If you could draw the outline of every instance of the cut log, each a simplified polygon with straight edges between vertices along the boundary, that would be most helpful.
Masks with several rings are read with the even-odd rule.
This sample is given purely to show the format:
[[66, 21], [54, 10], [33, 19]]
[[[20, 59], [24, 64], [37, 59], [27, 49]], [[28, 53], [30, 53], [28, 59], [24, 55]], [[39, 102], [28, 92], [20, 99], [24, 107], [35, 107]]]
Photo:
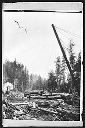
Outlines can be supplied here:
[[10, 108], [15, 110], [20, 111], [20, 110], [11, 104], [9, 104], [9, 103], [4, 101], [4, 103], [7, 107], [11, 107]]
[[49, 109], [38, 107], [38, 109], [43, 111], [55, 114], [58, 114], [58, 112], [55, 112]]
[[29, 105], [29, 103], [10, 103], [10, 105], [16, 106], [23, 105]]

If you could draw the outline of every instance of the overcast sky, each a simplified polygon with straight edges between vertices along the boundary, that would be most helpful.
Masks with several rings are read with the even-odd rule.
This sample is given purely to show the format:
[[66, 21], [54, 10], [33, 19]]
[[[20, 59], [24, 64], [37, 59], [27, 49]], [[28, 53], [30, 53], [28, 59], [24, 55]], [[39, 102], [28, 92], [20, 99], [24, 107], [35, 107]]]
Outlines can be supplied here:
[[[56, 38], [51, 25], [54, 24], [54, 25], [63, 29], [66, 31], [70, 32], [71, 34], [65, 32], [61, 30], [56, 28], [57, 31], [59, 35], [60, 39], [62, 39], [62, 45], [67, 48], [69, 43], [70, 39], [73, 39], [75, 43], [75, 53], [77, 53], [81, 50], [82, 36], [82, 30], [83, 26], [82, 21], [82, 14], [80, 13], [62, 13], [44, 12], [3, 12], [3, 26], [2, 30], [3, 38], [3, 60], [9, 59], [7, 60], [12, 61], [14, 61], [15, 57], [17, 61], [25, 65], [30, 73], [39, 74], [43, 77], [47, 77], [50, 70], [55, 69], [55, 65], [54, 61], [55, 61], [57, 56], [62, 56], [62, 54]], [[19, 27], [20, 24], [20, 29]], [[18, 24], [19, 22], [19, 26]]]

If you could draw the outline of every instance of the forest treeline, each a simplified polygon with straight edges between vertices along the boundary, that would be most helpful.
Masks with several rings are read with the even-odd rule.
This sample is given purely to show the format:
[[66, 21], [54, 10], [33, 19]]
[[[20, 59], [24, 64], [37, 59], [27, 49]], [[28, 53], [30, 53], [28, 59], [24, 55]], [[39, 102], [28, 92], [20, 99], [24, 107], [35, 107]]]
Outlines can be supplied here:
[[81, 65], [81, 53], [80, 51], [76, 57], [74, 50], [73, 52], [74, 45], [75, 46], [74, 42], [70, 41], [68, 50], [69, 58], [69, 62], [74, 75], [74, 83], [73, 87], [71, 86], [72, 82], [71, 76], [66, 64], [65, 59], [62, 57], [58, 56], [55, 61], [54, 63], [55, 65], [55, 71], [50, 71], [48, 74], [48, 79], [44, 79], [40, 76], [32, 74], [29, 75], [29, 69], [28, 69], [22, 64], [17, 62], [15, 58], [14, 62], [11, 62], [8, 60], [7, 59], [3, 65], [3, 83], [9, 82], [17, 85], [17, 90], [23, 92], [30, 89], [35, 90], [47, 90], [49, 92], [62, 92], [71, 93], [73, 89], [80, 95], [80, 89]]

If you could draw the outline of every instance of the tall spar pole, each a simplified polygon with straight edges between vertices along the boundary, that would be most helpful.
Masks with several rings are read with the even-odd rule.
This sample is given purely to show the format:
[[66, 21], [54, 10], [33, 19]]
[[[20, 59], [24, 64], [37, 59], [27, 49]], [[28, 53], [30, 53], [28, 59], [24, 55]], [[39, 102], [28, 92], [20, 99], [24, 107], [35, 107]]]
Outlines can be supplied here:
[[55, 28], [54, 24], [52, 24], [52, 27], [56, 37], [58, 41], [58, 43], [60, 47], [65, 60], [68, 67], [69, 71], [71, 75], [72, 81], [72, 87], [73, 89], [74, 81], [74, 75], [69, 63], [69, 62], [66, 56], [65, 52], [63, 48], [60, 40]]

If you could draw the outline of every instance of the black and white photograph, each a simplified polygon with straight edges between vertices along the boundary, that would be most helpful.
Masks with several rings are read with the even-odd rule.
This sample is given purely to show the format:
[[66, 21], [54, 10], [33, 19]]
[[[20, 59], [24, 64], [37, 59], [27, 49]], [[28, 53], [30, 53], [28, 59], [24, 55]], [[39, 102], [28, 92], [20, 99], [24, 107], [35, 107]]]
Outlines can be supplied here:
[[83, 60], [83, 2], [18, 2], [16, 3], [3, 3], [2, 6], [2, 123], [3, 127], [18, 126], [63, 126], [83, 126], [82, 116], [83, 108], [83, 64], [82, 66]]

